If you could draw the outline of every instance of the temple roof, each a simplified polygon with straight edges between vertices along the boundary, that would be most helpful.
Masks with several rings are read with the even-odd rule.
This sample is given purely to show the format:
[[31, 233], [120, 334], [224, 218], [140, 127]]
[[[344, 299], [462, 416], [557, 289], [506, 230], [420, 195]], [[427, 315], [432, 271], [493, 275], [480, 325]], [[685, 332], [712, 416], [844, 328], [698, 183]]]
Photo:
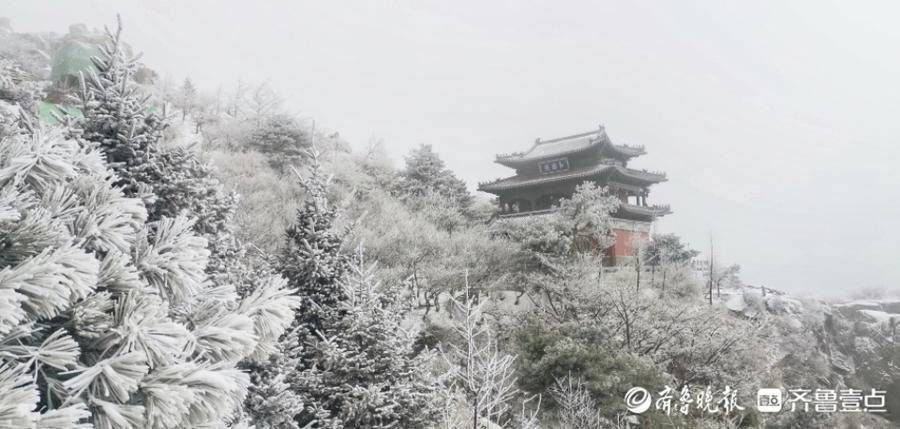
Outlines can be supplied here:
[[604, 150], [608, 150], [611, 156], [626, 159], [641, 155], [646, 153], [644, 147], [640, 146], [616, 145], [612, 143], [602, 126], [598, 130], [544, 141], [538, 139], [528, 151], [509, 154], [499, 154], [496, 158], [496, 162], [507, 166], [514, 167], [523, 163], [537, 160], [557, 157], [583, 151], [590, 148], [602, 146]]
[[552, 183], [576, 179], [586, 179], [604, 174], [625, 180], [647, 185], [667, 180], [665, 174], [627, 168], [618, 165], [601, 164], [549, 175], [523, 177], [518, 175], [479, 184], [478, 190], [493, 193], [505, 190]]

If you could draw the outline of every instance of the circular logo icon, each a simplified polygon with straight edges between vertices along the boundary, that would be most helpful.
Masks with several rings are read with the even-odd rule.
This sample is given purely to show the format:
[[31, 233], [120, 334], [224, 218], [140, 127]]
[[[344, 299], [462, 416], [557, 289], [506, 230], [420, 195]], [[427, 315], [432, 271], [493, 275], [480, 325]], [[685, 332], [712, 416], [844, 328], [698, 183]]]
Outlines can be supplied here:
[[652, 401], [650, 393], [645, 389], [641, 387], [632, 387], [625, 395], [624, 400], [629, 411], [636, 414], [640, 414], [645, 412], [650, 408]]

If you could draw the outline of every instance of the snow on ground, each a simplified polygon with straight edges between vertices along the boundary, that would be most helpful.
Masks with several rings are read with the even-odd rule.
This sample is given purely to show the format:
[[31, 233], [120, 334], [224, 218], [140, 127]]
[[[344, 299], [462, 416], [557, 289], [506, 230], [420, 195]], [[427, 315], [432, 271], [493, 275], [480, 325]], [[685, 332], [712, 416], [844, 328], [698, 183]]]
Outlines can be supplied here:
[[170, 126], [167, 130], [171, 137], [165, 140], [166, 147], [178, 147], [198, 149], [203, 139], [202, 134], [197, 132], [195, 122], [192, 116], [188, 115], [186, 118], [182, 119], [182, 115], [180, 110], [175, 109], [175, 112], [170, 112], [171, 116]]

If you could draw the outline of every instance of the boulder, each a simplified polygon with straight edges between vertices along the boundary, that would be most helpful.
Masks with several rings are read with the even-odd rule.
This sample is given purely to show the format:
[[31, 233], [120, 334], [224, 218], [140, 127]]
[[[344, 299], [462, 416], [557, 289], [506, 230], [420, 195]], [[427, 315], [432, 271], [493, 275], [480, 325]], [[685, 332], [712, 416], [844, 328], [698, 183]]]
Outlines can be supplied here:
[[830, 355], [830, 361], [832, 366], [835, 370], [843, 375], [853, 374], [855, 367], [852, 357], [846, 355], [836, 349], [832, 349]]

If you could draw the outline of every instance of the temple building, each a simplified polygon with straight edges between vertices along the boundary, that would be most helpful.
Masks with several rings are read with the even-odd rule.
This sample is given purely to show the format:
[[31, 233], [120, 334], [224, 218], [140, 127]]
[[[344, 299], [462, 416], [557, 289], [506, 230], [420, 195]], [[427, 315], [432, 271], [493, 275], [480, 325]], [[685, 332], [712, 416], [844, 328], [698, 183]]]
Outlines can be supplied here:
[[658, 217], [671, 213], [669, 206], [648, 205], [649, 186], [667, 180], [664, 173], [628, 168], [628, 163], [631, 159], [646, 153], [643, 147], [613, 144], [602, 126], [593, 131], [549, 140], [538, 139], [528, 151], [497, 156], [495, 162], [516, 170], [515, 176], [479, 184], [479, 190], [498, 196], [501, 217], [516, 217], [546, 214], [553, 211], [561, 198], [570, 198], [577, 186], [590, 180], [605, 187], [621, 201], [620, 207], [614, 215], [613, 225], [616, 242], [606, 253], [613, 263], [620, 263], [632, 255], [632, 245], [636, 235], [644, 240], [648, 238], [652, 222]]

